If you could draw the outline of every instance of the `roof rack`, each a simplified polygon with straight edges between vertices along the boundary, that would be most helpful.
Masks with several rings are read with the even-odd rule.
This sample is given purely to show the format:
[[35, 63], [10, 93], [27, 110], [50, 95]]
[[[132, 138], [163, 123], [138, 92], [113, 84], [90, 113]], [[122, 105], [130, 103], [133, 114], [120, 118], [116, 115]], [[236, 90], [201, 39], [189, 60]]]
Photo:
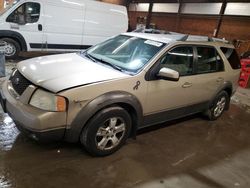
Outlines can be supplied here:
[[221, 39], [212, 37], [197, 35], [191, 35], [174, 32], [162, 30], [154, 29], [149, 29], [141, 28], [133, 31], [131, 32], [142, 33], [158, 34], [175, 35], [179, 35], [180, 37], [180, 38], [176, 40], [181, 41], [189, 41], [196, 42], [194, 41], [201, 42], [218, 42], [227, 43], [229, 44], [230, 42], [224, 39]]
[[230, 42], [224, 39], [215, 38], [206, 36], [192, 35], [186, 35], [184, 36], [180, 39], [178, 40], [181, 41], [198, 41], [213, 42], [219, 42], [228, 43]]
[[155, 29], [148, 29], [141, 28], [137, 29], [131, 32], [144, 33], [159, 34], [170, 34], [168, 31]]

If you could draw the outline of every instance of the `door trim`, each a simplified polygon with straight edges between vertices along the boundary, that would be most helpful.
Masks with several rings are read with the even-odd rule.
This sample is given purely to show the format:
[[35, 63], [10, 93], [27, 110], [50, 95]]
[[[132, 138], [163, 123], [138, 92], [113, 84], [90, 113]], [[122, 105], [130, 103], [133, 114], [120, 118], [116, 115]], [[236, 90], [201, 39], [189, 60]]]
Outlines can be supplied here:
[[177, 119], [190, 115], [198, 113], [208, 109], [209, 105], [209, 101], [205, 101], [207, 102], [203, 102], [196, 104], [188, 106], [175, 109], [169, 110], [162, 112], [151, 114], [143, 117], [143, 124], [139, 127], [142, 128], [165, 122]]

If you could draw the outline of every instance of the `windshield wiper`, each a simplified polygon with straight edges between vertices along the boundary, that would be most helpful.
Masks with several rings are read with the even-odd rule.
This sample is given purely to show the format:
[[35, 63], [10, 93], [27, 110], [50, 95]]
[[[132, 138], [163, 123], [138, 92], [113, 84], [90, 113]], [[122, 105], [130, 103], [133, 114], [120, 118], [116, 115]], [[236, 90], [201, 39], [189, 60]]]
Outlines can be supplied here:
[[105, 61], [101, 59], [97, 59], [98, 61], [111, 67], [121, 72], [123, 72], [123, 69], [120, 67], [111, 63]]
[[96, 62], [96, 59], [92, 56], [86, 52], [85, 55], [85, 56], [94, 62]]
[[113, 68], [122, 72], [123, 72], [123, 69], [118, 66], [111, 63], [107, 62], [102, 59], [97, 59], [99, 58], [94, 57], [88, 53], [86, 51], [84, 55], [88, 58], [92, 60], [93, 62], [97, 62], [97, 61], [101, 63], [105, 64]]

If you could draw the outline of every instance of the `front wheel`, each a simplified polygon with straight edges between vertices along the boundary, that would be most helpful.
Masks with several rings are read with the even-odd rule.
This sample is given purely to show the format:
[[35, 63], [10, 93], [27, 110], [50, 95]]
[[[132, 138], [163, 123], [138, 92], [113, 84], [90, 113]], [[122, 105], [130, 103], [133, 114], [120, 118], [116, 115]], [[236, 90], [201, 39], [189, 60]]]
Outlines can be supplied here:
[[219, 118], [223, 113], [228, 105], [229, 105], [230, 101], [230, 99], [228, 93], [225, 91], [221, 91], [216, 97], [213, 102], [210, 108], [209, 108], [207, 112], [207, 117], [208, 115], [209, 120], [215, 120]]
[[80, 140], [82, 144], [89, 153], [94, 156], [106, 156], [111, 154], [118, 150], [126, 141], [129, 135], [132, 125], [131, 118], [127, 111], [120, 107], [116, 106], [114, 107], [110, 107], [102, 110], [95, 115], [87, 124], [81, 133]]
[[1, 40], [5, 42], [6, 42], [5, 51], [5, 55], [6, 59], [13, 59], [17, 58], [21, 50], [20, 46], [18, 42], [10, 38], [2, 38], [4, 39], [0, 39]]

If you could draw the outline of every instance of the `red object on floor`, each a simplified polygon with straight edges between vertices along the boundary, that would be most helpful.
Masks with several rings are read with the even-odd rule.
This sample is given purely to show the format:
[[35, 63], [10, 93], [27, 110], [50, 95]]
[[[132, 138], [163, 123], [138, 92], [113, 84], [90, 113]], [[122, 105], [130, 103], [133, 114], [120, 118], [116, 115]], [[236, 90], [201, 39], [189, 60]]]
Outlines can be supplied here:
[[239, 85], [244, 88], [248, 88], [250, 84], [250, 73], [246, 72], [241, 72], [239, 81]]
[[250, 73], [250, 58], [246, 59], [241, 59], [241, 66], [242, 72], [245, 72]]

